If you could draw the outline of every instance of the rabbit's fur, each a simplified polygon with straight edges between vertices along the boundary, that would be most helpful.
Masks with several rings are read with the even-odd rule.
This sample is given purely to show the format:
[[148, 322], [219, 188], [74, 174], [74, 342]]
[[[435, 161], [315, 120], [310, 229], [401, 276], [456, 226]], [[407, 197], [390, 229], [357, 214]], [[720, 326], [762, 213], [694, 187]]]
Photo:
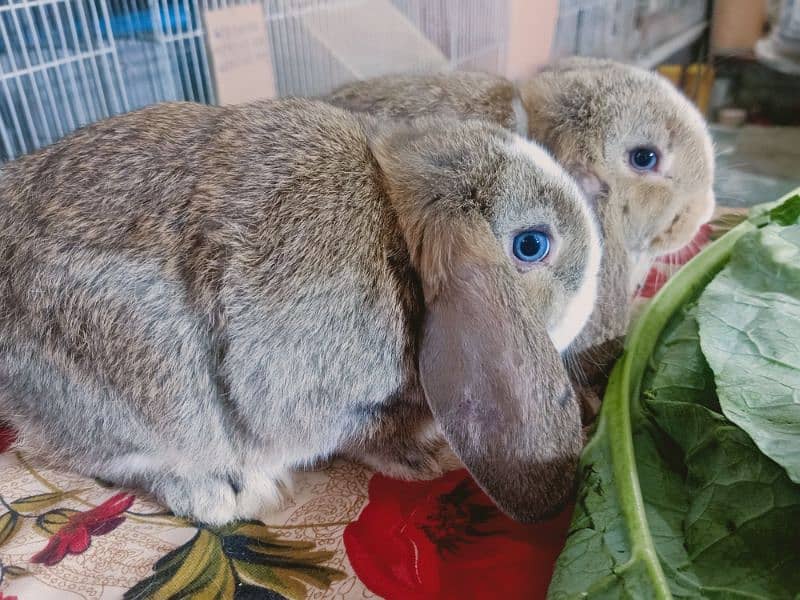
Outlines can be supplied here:
[[[701, 224], [710, 218], [714, 204], [712, 186], [714, 163], [711, 139], [700, 113], [669, 82], [657, 74], [609, 60], [586, 58], [572, 58], [559, 61], [517, 84], [499, 76], [482, 73], [456, 73], [429, 75], [388, 76], [345, 85], [325, 99], [335, 105], [384, 117], [403, 118], [435, 114], [454, 117], [486, 119], [544, 144], [594, 199], [603, 231], [604, 255], [596, 310], [574, 347], [578, 350], [597, 346], [623, 335], [627, 327], [630, 302], [656, 256], [675, 250], [690, 242]], [[640, 145], [656, 147], [661, 155], [659, 173], [634, 172], [628, 161], [628, 151]]]
[[[437, 429], [500, 507], [520, 520], [544, 517], [569, 494], [582, 441], [578, 406], [559, 355], [589, 317], [596, 291], [600, 244], [596, 225], [577, 185], [538, 147], [490, 123], [435, 120], [392, 126], [312, 100], [286, 100], [223, 108], [189, 104], [165, 104], [96, 123], [47, 148], [5, 166], [0, 179], [0, 411], [21, 433], [22, 444], [85, 474], [149, 490], [175, 512], [212, 524], [250, 516], [279, 501], [291, 471], [338, 454], [354, 456], [394, 476], [435, 477], [454, 460]], [[551, 258], [527, 270], [514, 263], [507, 245], [515, 231], [532, 226], [547, 228], [555, 241]]]

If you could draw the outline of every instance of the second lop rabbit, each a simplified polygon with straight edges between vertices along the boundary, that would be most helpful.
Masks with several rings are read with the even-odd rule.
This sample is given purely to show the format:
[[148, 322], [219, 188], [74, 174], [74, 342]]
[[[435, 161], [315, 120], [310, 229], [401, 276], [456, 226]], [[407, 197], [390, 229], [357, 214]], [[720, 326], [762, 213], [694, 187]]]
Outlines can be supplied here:
[[585, 325], [596, 295], [601, 243], [592, 214], [575, 182], [537, 146], [492, 124], [441, 120], [391, 126], [316, 101], [286, 100], [223, 108], [188, 104], [161, 105], [96, 123], [49, 147], [3, 167], [0, 182], [0, 414], [19, 430], [22, 447], [37, 449], [55, 463], [123, 485], [145, 487], [175, 512], [212, 524], [254, 515], [277, 501], [292, 470], [338, 454], [354, 456], [390, 474], [409, 478], [437, 476], [450, 456], [437, 428], [486, 492], [511, 516], [527, 521], [545, 517], [569, 496], [582, 440], [578, 405], [560, 355]]

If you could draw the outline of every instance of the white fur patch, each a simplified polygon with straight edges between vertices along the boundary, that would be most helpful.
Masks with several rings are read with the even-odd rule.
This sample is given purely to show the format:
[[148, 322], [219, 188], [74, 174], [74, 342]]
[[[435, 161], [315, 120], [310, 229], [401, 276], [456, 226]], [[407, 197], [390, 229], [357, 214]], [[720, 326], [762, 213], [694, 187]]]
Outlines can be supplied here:
[[516, 126], [516, 133], [524, 138], [528, 138], [529, 130], [528, 114], [523, 104], [520, 96], [515, 95], [512, 101], [512, 108], [514, 115]]
[[545, 149], [537, 144], [522, 137], [515, 135], [511, 145], [511, 150], [528, 158], [548, 175], [560, 181], [572, 181], [563, 169]]
[[124, 479], [147, 473], [155, 472], [167, 468], [169, 459], [164, 457], [155, 457], [149, 454], [138, 452], [133, 452], [117, 456], [102, 465], [102, 471], [105, 476], [114, 479]]
[[555, 180], [572, 188], [572, 196], [580, 200], [579, 205], [589, 232], [589, 254], [581, 285], [564, 308], [561, 318], [555, 326], [548, 329], [548, 334], [559, 352], [563, 352], [582, 330], [594, 309], [597, 296], [598, 278], [602, 251], [598, 226], [585, 195], [574, 180], [552, 157], [548, 152], [538, 145], [517, 136], [511, 144], [512, 150], [527, 156], [538, 167]]
[[594, 309], [597, 296], [598, 278], [601, 256], [601, 250], [599, 234], [594, 220], [585, 207], [587, 221], [590, 223], [589, 229], [590, 233], [589, 254], [581, 285], [567, 304], [557, 325], [548, 330], [551, 339], [559, 352], [563, 352], [578, 335], [585, 325]]
[[700, 223], [704, 224], [709, 222], [713, 216], [715, 209], [716, 204], [713, 189], [709, 190], [707, 195], [704, 199], [704, 204], [705, 208], [704, 212], [700, 218]]

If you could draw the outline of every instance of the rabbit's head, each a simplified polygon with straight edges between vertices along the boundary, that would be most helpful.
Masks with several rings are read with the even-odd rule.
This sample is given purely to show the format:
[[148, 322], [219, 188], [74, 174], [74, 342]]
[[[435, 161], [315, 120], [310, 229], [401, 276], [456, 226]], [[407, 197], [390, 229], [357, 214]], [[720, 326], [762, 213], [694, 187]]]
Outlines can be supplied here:
[[655, 256], [671, 252], [690, 242], [701, 224], [710, 218], [714, 207], [713, 179], [714, 163], [712, 143], [703, 118], [695, 107], [663, 77], [645, 70], [607, 60], [574, 57], [549, 66], [520, 86], [529, 117], [530, 135], [548, 146], [558, 159], [599, 202], [609, 203], [624, 233], [625, 244], [635, 264], [641, 260], [648, 264]]
[[419, 374], [431, 411], [449, 443], [483, 489], [512, 517], [525, 521], [546, 517], [565, 500], [572, 488], [576, 463], [582, 446], [579, 407], [560, 355], [579, 333], [593, 309], [601, 250], [595, 218], [577, 184], [538, 146], [493, 125], [472, 121], [457, 125], [433, 124], [386, 133], [372, 140], [373, 151], [384, 174], [387, 189], [423, 290], [426, 312], [419, 339]]

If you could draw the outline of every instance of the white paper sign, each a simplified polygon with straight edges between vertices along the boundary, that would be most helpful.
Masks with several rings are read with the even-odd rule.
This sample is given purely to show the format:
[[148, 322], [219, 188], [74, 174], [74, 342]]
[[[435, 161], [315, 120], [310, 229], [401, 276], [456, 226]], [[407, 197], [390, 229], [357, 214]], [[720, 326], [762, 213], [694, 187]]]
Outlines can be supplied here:
[[243, 103], [253, 100], [274, 97], [276, 93], [272, 62], [267, 31], [262, 7], [260, 3], [234, 6], [222, 9], [206, 11], [204, 17], [207, 34], [208, 52], [215, 84], [217, 102], [222, 105]]

